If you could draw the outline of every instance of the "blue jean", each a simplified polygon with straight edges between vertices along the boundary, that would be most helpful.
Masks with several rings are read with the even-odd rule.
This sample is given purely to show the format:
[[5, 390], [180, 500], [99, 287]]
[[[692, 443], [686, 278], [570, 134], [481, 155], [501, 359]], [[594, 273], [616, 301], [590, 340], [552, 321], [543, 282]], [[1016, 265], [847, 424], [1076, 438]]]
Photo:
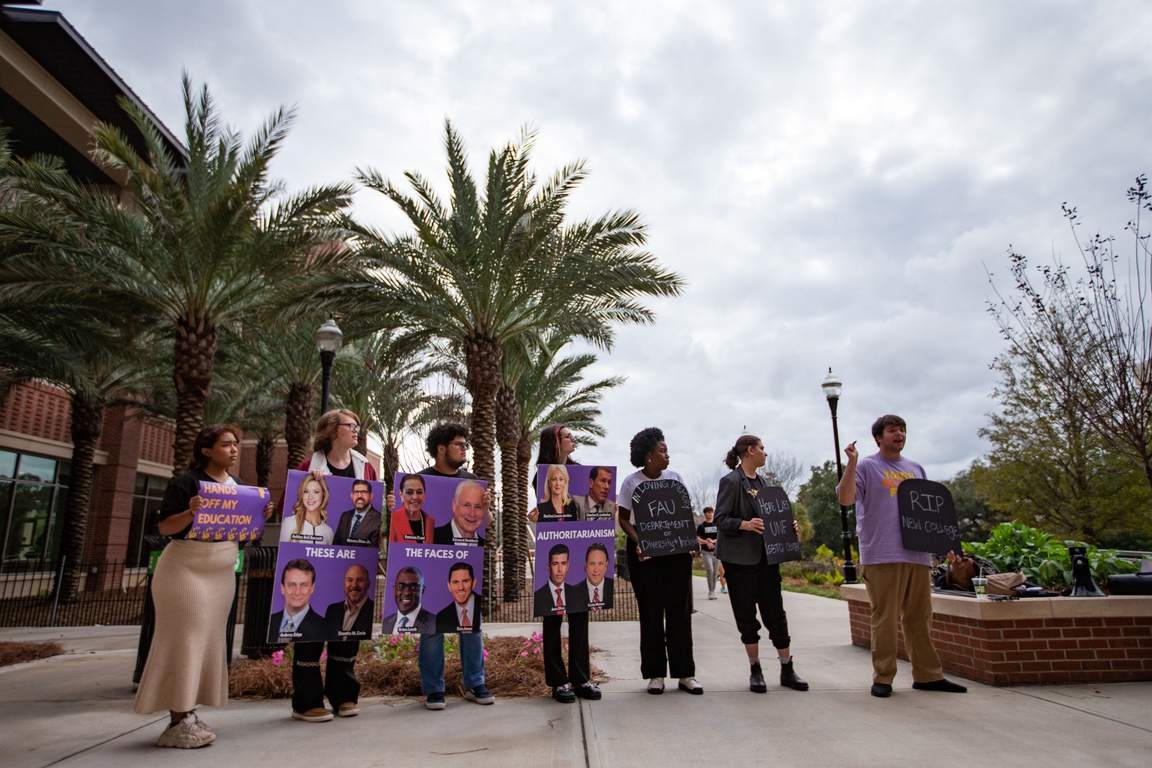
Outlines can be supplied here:
[[[425, 695], [445, 692], [444, 673], [445, 662], [443, 634], [421, 634], [418, 653], [418, 662], [421, 679], [422, 691]], [[469, 690], [485, 683], [482, 634], [478, 633], [459, 634], [459, 645], [461, 657], [464, 689]]]

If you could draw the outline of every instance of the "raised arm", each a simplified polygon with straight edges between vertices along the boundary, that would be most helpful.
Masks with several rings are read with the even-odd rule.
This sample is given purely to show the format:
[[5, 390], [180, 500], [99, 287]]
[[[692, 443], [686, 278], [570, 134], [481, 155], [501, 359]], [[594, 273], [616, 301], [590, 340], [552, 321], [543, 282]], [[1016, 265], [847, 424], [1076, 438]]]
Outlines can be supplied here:
[[837, 488], [838, 499], [840, 504], [844, 506], [850, 506], [856, 503], [856, 471], [858, 459], [858, 453], [855, 440], [844, 449], [848, 459], [843, 476]]

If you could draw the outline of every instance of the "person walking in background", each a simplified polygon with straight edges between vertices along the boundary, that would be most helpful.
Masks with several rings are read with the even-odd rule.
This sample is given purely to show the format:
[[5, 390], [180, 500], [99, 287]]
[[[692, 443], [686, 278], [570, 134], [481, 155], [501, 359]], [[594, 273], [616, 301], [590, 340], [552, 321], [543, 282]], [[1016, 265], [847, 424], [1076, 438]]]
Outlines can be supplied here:
[[[418, 474], [480, 481], [479, 476], [462, 469], [467, 462], [469, 430], [463, 425], [453, 422], [442, 422], [433, 427], [426, 440], [426, 448], [433, 461], [433, 465], [422, 470]], [[441, 710], [446, 708], [444, 674], [444, 634], [439, 629], [434, 633], [421, 634], [418, 655], [418, 661], [422, 690], [426, 697], [425, 707], [431, 710]], [[465, 699], [484, 705], [494, 703], [495, 698], [485, 685], [482, 633], [478, 631], [458, 634]], [[484, 489], [481, 498], [485, 510], [490, 510], [491, 497], [489, 489]], [[481, 544], [478, 538], [459, 546], [476, 546]], [[484, 515], [490, 518], [490, 511]]]
[[904, 549], [900, 528], [897, 489], [904, 479], [926, 478], [922, 466], [901, 456], [906, 440], [906, 422], [898, 416], [889, 414], [878, 418], [872, 426], [872, 435], [878, 447], [878, 453], [860, 459], [854, 441], [845, 448], [848, 462], [837, 490], [840, 504], [848, 506], [855, 504], [860, 557], [860, 577], [866, 587], [871, 605], [871, 649], [874, 674], [871, 695], [882, 698], [890, 697], [897, 668], [897, 627], [901, 625], [912, 668], [913, 689], [965, 693], [967, 688], [945, 679], [939, 657], [931, 643], [930, 632], [932, 617], [931, 588], [931, 556], [927, 553]]
[[787, 619], [783, 604], [779, 564], [769, 564], [763, 538], [764, 524], [754, 500], [766, 484], [755, 472], [766, 463], [766, 452], [760, 439], [751, 435], [742, 435], [725, 457], [725, 463], [732, 471], [721, 479], [718, 490], [715, 519], [717, 529], [716, 554], [723, 563], [729, 581], [731, 606], [750, 664], [750, 691], [766, 694], [767, 689], [759, 656], [759, 631], [761, 624], [757, 620], [757, 611], [777, 652], [780, 664], [780, 685], [800, 691], [807, 691], [810, 685], [796, 675], [790, 651], [790, 640]]
[[[198, 511], [204, 503], [199, 493], [200, 482], [240, 485], [230, 471], [238, 459], [242, 429], [229, 425], [213, 425], [203, 428], [194, 441], [190, 468], [167, 487], [159, 513], [159, 533], [172, 538], [158, 558], [152, 584], [152, 596], [155, 607], [155, 629], [149, 654], [134, 701], [134, 711], [143, 715], [168, 709], [171, 721], [157, 742], [158, 746], [191, 749], [212, 744], [216, 737], [194, 710], [198, 704], [217, 707], [226, 705], [228, 692], [227, 625], [235, 591], [235, 571], [239, 548], [236, 541], [202, 541], [186, 539]], [[270, 500], [263, 513], [266, 520], [272, 515], [275, 506]]]
[[670, 459], [664, 435], [659, 428], [647, 428], [636, 434], [630, 442], [630, 462], [641, 469], [629, 475], [622, 481], [618, 495], [619, 523], [631, 541], [627, 547], [628, 562], [640, 615], [641, 673], [649, 682], [647, 688], [649, 694], [661, 694], [664, 690], [664, 679], [668, 673], [679, 679], [678, 688], [693, 694], [703, 694], [703, 688], [695, 678], [691, 617], [692, 552], [646, 558], [639, 552], [639, 536], [632, 522], [632, 496], [635, 489], [644, 481], [666, 479], [684, 483], [678, 473], [668, 470]]
[[[562, 608], [543, 617], [543, 647], [546, 683], [553, 688], [552, 698], [562, 703], [573, 703], [577, 697], [593, 700], [601, 699], [601, 691], [591, 680], [589, 642], [589, 614], [585, 611], [570, 613]], [[545, 426], [540, 433], [537, 466], [548, 465], [545, 486], [547, 498], [529, 513], [528, 518], [531, 522], [544, 521], [572, 521], [578, 519], [579, 513], [576, 502], [568, 498], [568, 475], [564, 465], [578, 465], [571, 457], [576, 448], [576, 442], [570, 430], [563, 424]], [[562, 627], [565, 614], [568, 618], [569, 630], [568, 666], [566, 670], [562, 654]], [[611, 519], [611, 513], [605, 504], [598, 516], [585, 519]], [[566, 569], [568, 566], [568, 552], [565, 546], [563, 556]], [[533, 476], [532, 487], [535, 493], [538, 476]], [[554, 601], [550, 595], [544, 595], [550, 606]]]
[[708, 589], [708, 599], [713, 600], [717, 599], [715, 592], [717, 573], [720, 561], [715, 554], [715, 545], [717, 537], [717, 529], [714, 519], [714, 509], [706, 506], [703, 511], [703, 520], [697, 527], [697, 540], [700, 546], [700, 552], [707, 579]]
[[[333, 713], [323, 706], [325, 695], [337, 715], [348, 718], [359, 714], [358, 701], [360, 686], [354, 667], [360, 644], [359, 639], [328, 643], [327, 680], [321, 678], [320, 663], [325, 644], [321, 642], [296, 642], [294, 648], [292, 671], [293, 686], [292, 718], [309, 722], [325, 722], [333, 719]], [[294, 469], [311, 472], [310, 480], [323, 484], [327, 502], [327, 484], [323, 482], [326, 475], [370, 481], [377, 480], [376, 470], [366, 457], [354, 450], [359, 438], [361, 427], [359, 418], [348, 409], [336, 409], [323, 414], [317, 421], [313, 439], [315, 452]], [[367, 538], [369, 534], [362, 522], [355, 538]], [[379, 527], [381, 521], [377, 513], [373, 524]], [[378, 529], [374, 539], [379, 542]]]

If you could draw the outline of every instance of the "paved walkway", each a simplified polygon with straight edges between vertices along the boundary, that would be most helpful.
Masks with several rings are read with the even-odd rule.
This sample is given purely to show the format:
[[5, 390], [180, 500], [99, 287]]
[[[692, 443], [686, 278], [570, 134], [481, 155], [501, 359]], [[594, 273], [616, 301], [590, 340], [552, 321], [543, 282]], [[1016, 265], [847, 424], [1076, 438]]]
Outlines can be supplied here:
[[[228, 708], [200, 710], [220, 738], [212, 747], [190, 752], [154, 748], [165, 715], [141, 716], [131, 712], [131, 680], [137, 634], [134, 628], [77, 628], [62, 630], [0, 630], [0, 639], [38, 639], [57, 636], [74, 654], [0, 670], [0, 764], [7, 766], [210, 766], [284, 766], [307, 765], [467, 767], [522, 765], [579, 767], [656, 765], [661, 766], [909, 766], [922, 764], [1152, 766], [1152, 684], [1129, 684], [996, 688], [970, 683], [967, 696], [911, 691], [908, 667], [903, 663], [891, 699], [871, 698], [869, 653], [850, 646], [846, 604], [824, 598], [786, 593], [797, 671], [813, 685], [806, 694], [772, 686], [766, 696], [747, 692], [747, 667], [726, 598], [707, 602], [702, 580], [697, 578], [694, 632], [698, 677], [707, 691], [701, 698], [676, 691], [674, 681], [664, 696], [648, 696], [639, 675], [638, 626], [633, 623], [593, 623], [591, 643], [603, 650], [593, 660], [611, 676], [602, 701], [564, 706], [547, 699], [502, 699], [489, 708], [452, 698], [444, 712], [428, 712], [418, 700], [374, 698], [361, 701], [361, 716], [317, 725], [292, 721], [287, 701], [229, 703]], [[494, 625], [485, 629], [503, 634], [525, 634], [534, 625]]]

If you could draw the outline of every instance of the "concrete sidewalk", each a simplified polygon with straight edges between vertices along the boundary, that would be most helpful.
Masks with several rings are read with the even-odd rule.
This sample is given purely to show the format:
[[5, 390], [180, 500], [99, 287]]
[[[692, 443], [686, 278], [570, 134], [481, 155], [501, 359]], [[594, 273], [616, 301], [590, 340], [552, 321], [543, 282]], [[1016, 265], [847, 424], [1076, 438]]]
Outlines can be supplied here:
[[[502, 699], [489, 708], [451, 698], [445, 712], [428, 712], [418, 700], [377, 698], [362, 700], [360, 717], [313, 725], [290, 720], [288, 702], [231, 702], [226, 709], [202, 709], [201, 714], [219, 735], [216, 745], [191, 752], [158, 749], [154, 745], [166, 716], [139, 716], [131, 712], [131, 681], [137, 629], [0, 630], [0, 639], [46, 639], [55, 635], [78, 653], [0, 670], [0, 763], [6, 766], [214, 765], [226, 760], [235, 765], [468, 766], [699, 766], [702, 762], [728, 766], [902, 766], [941, 761], [971, 765], [1071, 764], [1145, 767], [1152, 763], [1152, 684], [1084, 685], [1001, 689], [970, 683], [966, 696], [911, 691], [909, 670], [903, 662], [891, 699], [871, 698], [869, 653], [850, 646], [846, 604], [824, 598], [786, 593], [797, 671], [812, 684], [812, 691], [800, 693], [770, 685], [767, 696], [747, 691], [747, 666], [727, 600], [707, 601], [703, 580], [697, 578], [694, 632], [697, 671], [706, 695], [692, 696], [675, 690], [675, 680], [663, 696], [648, 696], [639, 673], [638, 626], [633, 623], [593, 623], [590, 641], [601, 650], [593, 660], [611, 676], [602, 701], [563, 706], [548, 699]], [[488, 632], [525, 635], [537, 625], [491, 625]], [[766, 660], [774, 653], [765, 638], [762, 646]]]

